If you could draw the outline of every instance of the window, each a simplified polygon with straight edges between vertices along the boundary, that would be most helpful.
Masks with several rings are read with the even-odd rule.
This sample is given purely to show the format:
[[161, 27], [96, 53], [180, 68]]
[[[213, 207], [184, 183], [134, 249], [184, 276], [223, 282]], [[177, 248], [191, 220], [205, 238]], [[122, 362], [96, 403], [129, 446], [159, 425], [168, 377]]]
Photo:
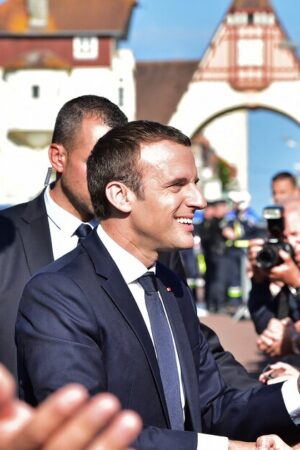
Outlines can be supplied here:
[[32, 89], [32, 98], [39, 98], [40, 96], [40, 87], [37, 85], [33, 85], [31, 91]]
[[73, 40], [73, 55], [74, 59], [88, 60], [92, 60], [97, 58], [99, 53], [99, 43], [97, 37], [75, 37]]
[[265, 45], [263, 40], [259, 39], [239, 39], [238, 44], [237, 61], [239, 66], [244, 66], [242, 67], [251, 66], [262, 67], [264, 63], [264, 51]]

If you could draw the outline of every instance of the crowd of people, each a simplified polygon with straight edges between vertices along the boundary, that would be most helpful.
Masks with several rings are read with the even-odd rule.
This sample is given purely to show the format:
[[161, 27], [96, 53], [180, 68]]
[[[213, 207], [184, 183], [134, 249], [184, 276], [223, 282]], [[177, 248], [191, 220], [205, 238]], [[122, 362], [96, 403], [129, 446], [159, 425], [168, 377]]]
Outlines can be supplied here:
[[[261, 234], [262, 230], [259, 217], [250, 205], [251, 195], [247, 192], [231, 191], [227, 196], [208, 202], [206, 207], [201, 216], [196, 214], [194, 230], [194, 239], [200, 238], [194, 265], [194, 274], [198, 270], [194, 277], [203, 278], [203, 292], [195, 296], [195, 301], [204, 303], [206, 311], [214, 313], [228, 313], [236, 310], [245, 299], [246, 293], [245, 279], [246, 275], [246, 256], [249, 240]], [[186, 266], [188, 275], [192, 271]], [[201, 267], [201, 261], [205, 262]]]
[[[207, 202], [206, 210], [196, 212], [194, 222], [194, 240], [197, 244], [194, 248], [194, 259], [183, 257], [186, 273], [194, 278], [202, 279], [201, 285], [205, 288], [194, 296], [196, 302], [203, 304], [207, 312], [232, 312], [244, 302], [248, 301], [250, 285], [251, 264], [249, 264], [249, 257], [253, 259], [251, 255], [252, 250], [248, 251], [249, 246], [262, 245], [268, 234], [266, 221], [250, 206], [251, 196], [247, 191], [231, 191], [221, 198]], [[298, 188], [296, 178], [289, 172], [279, 172], [272, 178], [271, 185], [273, 203], [279, 205], [287, 198], [298, 196]]]
[[[235, 221], [243, 221], [239, 213], [224, 222], [224, 203], [208, 205], [197, 186], [198, 178], [189, 138], [175, 128], [148, 121], [129, 122], [119, 108], [105, 98], [89, 95], [71, 99], [59, 110], [49, 151], [49, 159], [57, 178], [33, 200], [2, 211], [0, 215], [0, 360], [17, 379], [20, 400], [15, 397], [13, 377], [0, 366], [0, 449], [12, 450], [65, 448], [95, 450], [99, 449], [122, 450], [132, 446], [138, 450], [252, 449], [295, 448], [300, 441], [300, 377], [297, 370], [282, 383], [267, 383], [281, 368], [272, 366], [264, 373], [267, 379], [255, 380], [221, 345], [215, 332], [198, 321], [192, 293], [188, 287], [180, 252], [194, 246], [193, 216], [196, 210], [204, 210], [205, 220], [221, 224], [222, 242], [243, 240]], [[271, 318], [258, 339], [266, 344], [266, 338], [276, 341], [279, 333], [285, 341], [291, 336], [291, 349], [298, 349], [297, 321], [288, 315]], [[269, 284], [278, 285], [276, 275], [297, 296], [297, 258], [280, 249], [283, 264], [268, 271]], [[206, 255], [206, 267], [213, 267], [206, 281], [208, 288], [207, 303], [218, 309], [224, 301], [224, 286], [215, 287], [218, 270], [216, 259]], [[199, 232], [203, 246], [209, 227], [204, 221]], [[259, 278], [254, 261], [252, 269], [256, 282], [267, 283], [264, 277]], [[290, 223], [290, 235], [285, 230], [285, 239], [292, 241], [295, 231]], [[257, 241], [251, 248], [253, 262], [259, 245]], [[277, 324], [268, 329], [270, 320]]]
[[[257, 239], [251, 241], [248, 252], [251, 276], [251, 290], [249, 294], [248, 307], [258, 336], [257, 343], [258, 349], [271, 357], [275, 358], [274, 363], [269, 365], [266, 371], [262, 373], [260, 379], [264, 382], [272, 383], [295, 376], [299, 373], [300, 362], [299, 358], [300, 350], [300, 311], [299, 306], [300, 268], [300, 199], [296, 180], [290, 172], [282, 172], [272, 177], [272, 190], [274, 203], [279, 206], [278, 210], [282, 217], [273, 221], [275, 225], [275, 234], [272, 229], [272, 224], [270, 232], [271, 236], [267, 240]], [[267, 248], [267, 258], [261, 263], [259, 255]], [[292, 366], [283, 361], [292, 362]], [[279, 228], [278, 236], [276, 233]]]

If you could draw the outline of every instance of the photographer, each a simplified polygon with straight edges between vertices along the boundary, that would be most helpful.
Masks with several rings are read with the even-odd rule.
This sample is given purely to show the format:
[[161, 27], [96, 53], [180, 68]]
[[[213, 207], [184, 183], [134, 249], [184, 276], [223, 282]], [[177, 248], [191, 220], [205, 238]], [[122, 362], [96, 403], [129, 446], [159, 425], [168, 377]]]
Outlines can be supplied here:
[[[300, 198], [294, 198], [285, 201], [283, 205], [282, 238], [276, 246], [277, 259], [268, 267], [268, 257], [263, 253], [264, 258], [261, 258], [261, 250], [267, 247], [273, 250], [271, 241], [266, 243], [263, 239], [252, 240], [249, 247], [248, 254], [252, 275], [252, 287], [249, 297], [248, 307], [257, 332], [260, 336], [257, 343], [260, 350], [272, 356], [282, 355], [290, 353], [297, 353], [296, 348], [297, 343], [295, 339], [300, 328], [300, 209]], [[272, 219], [268, 223], [269, 232], [272, 225]], [[286, 243], [291, 245], [286, 247]]]

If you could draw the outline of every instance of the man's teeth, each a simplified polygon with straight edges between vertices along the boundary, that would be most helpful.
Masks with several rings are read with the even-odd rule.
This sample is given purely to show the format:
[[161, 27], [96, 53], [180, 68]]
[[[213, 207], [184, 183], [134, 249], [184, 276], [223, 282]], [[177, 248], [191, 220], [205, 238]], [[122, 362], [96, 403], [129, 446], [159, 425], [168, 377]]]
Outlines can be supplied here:
[[182, 224], [192, 224], [192, 219], [186, 218], [178, 218], [177, 221], [178, 222]]

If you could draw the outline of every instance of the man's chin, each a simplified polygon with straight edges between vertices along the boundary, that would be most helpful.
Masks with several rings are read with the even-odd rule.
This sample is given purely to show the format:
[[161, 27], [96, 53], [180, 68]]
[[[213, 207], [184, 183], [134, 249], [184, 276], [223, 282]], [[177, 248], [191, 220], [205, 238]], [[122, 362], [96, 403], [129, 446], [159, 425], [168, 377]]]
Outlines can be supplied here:
[[159, 248], [159, 252], [171, 251], [176, 250], [185, 250], [193, 248], [193, 240], [190, 242], [182, 242], [184, 241], [173, 243], [173, 244], [160, 249]]
[[190, 234], [189, 236], [179, 241], [179, 245], [180, 245], [179, 249], [184, 250], [190, 249], [193, 248], [194, 242], [193, 236]]

